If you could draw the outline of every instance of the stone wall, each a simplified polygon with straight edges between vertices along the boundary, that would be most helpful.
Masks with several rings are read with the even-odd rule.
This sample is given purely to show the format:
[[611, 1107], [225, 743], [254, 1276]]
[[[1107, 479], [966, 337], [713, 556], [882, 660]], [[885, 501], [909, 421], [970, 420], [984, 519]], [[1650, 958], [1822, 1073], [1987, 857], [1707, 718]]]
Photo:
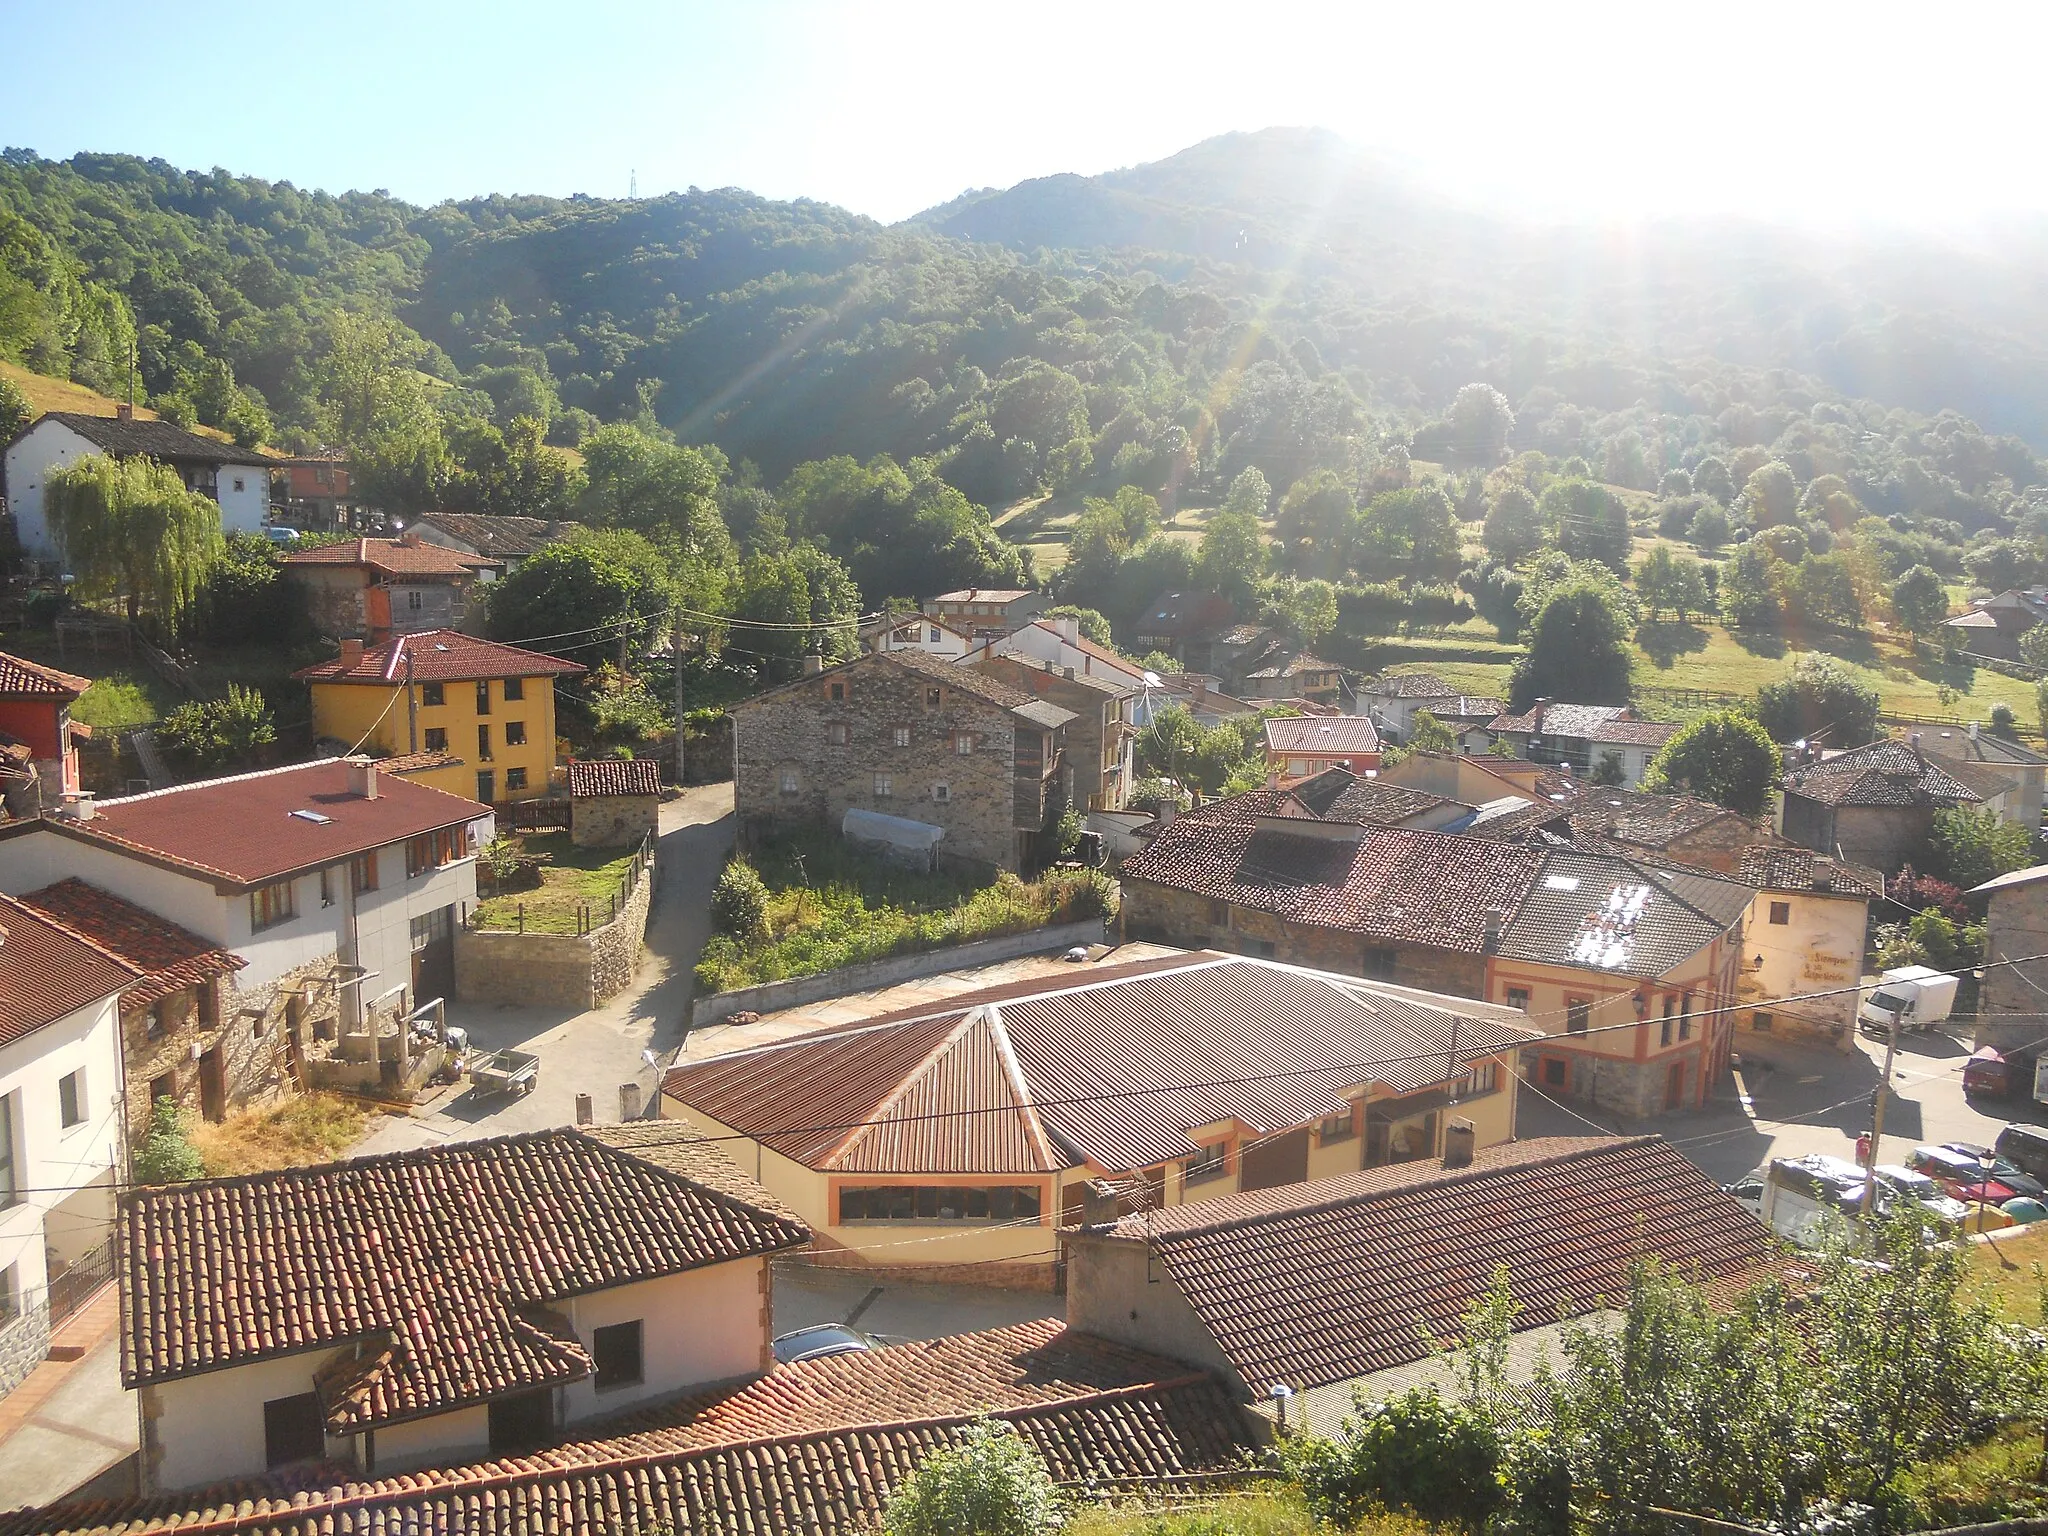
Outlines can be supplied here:
[[4, 1396], [18, 1387], [48, 1355], [51, 1333], [47, 1302], [39, 1293], [17, 1319], [0, 1329], [0, 1396]]
[[[1980, 1014], [1975, 1043], [2004, 1049], [2033, 1043], [2046, 1033], [2040, 1015], [2048, 1011], [2048, 961], [2031, 961], [2022, 965], [1986, 963], [1980, 994]], [[1990, 896], [1986, 925], [1986, 961], [1995, 962], [2048, 953], [2048, 880], [2001, 888]]]
[[458, 927], [455, 936], [455, 994], [460, 1001], [527, 1004], [566, 1008], [579, 1012], [593, 1008], [628, 988], [638, 967], [656, 874], [652, 863], [636, 882], [617, 919], [584, 935], [529, 934]]
[[285, 565], [282, 569], [285, 579], [299, 589], [307, 616], [317, 635], [330, 639], [364, 636], [367, 622], [364, 600], [365, 572], [354, 566]]
[[657, 831], [659, 797], [650, 795], [588, 796], [571, 800], [571, 840], [578, 847], [628, 847]]
[[161, 1030], [152, 1035], [149, 1008], [125, 1010], [120, 1019], [126, 1084], [125, 1119], [132, 1146], [146, 1131], [158, 1084], [196, 1120], [203, 1112], [201, 1056], [220, 1051], [223, 1113], [265, 1102], [294, 1089], [287, 1058], [294, 1026], [311, 1034], [330, 1032], [339, 1011], [339, 994], [332, 981], [333, 955], [293, 970], [269, 985], [244, 991], [235, 986], [233, 976], [219, 979], [212, 990], [189, 988], [161, 1002]]

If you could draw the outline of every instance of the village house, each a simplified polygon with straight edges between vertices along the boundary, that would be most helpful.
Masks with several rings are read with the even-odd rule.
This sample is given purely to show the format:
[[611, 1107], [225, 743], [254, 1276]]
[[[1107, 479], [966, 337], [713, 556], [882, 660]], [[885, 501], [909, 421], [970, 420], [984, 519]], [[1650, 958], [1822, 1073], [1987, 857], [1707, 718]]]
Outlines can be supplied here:
[[805, 1244], [806, 1227], [766, 1199], [734, 1196], [732, 1176], [702, 1183], [631, 1143], [613, 1146], [601, 1131], [559, 1128], [309, 1167], [125, 1192], [120, 1201], [123, 1384], [140, 1395], [142, 1491], [191, 1489], [305, 1462], [342, 1462], [364, 1475], [534, 1449], [568, 1426], [690, 1388], [757, 1376], [772, 1363], [769, 1257]]
[[571, 841], [578, 847], [630, 847], [657, 833], [662, 788], [659, 762], [652, 758], [619, 759], [570, 760], [567, 770]]
[[2002, 796], [2003, 817], [2032, 831], [2042, 827], [2044, 808], [2044, 787], [2048, 787], [2048, 756], [2010, 739], [1993, 734], [1974, 721], [1961, 728], [1920, 727], [1920, 733], [1926, 753], [1946, 767], [1952, 763], [1979, 764], [2017, 782], [2017, 789]]
[[2048, 863], [1998, 875], [1967, 893], [1986, 903], [1984, 958], [1975, 1044], [2005, 1050], [2023, 1047], [2037, 1051], [2043, 1035], [2048, 1035], [2042, 1016], [2048, 1009], [2048, 960], [2033, 958], [2048, 954]]
[[1888, 875], [1919, 856], [1930, 839], [1936, 811], [1981, 804], [1979, 794], [1922, 753], [1917, 740], [1902, 742], [1886, 739], [1836, 753], [1822, 754], [1793, 768], [1781, 779], [1775, 829], [1785, 840], [1853, 863], [1873, 866]]
[[871, 653], [732, 705], [737, 831], [743, 848], [779, 834], [830, 829], [933, 858], [1018, 872], [1039, 868], [1049, 856], [1048, 834], [1071, 795], [1066, 733], [1075, 715], [984, 673], [909, 650]]
[[1738, 877], [1757, 889], [1745, 926], [1745, 960], [1738, 990], [1737, 1026], [1757, 1035], [1807, 1035], [1849, 1051], [1853, 1045], [1870, 901], [1884, 899], [1884, 879], [1876, 870], [1845, 863], [1807, 849], [1755, 845], [1745, 851], [1739, 863]]
[[1064, 1232], [1069, 1325], [1214, 1372], [1241, 1402], [1271, 1410], [1274, 1387], [1290, 1389], [1285, 1417], [1296, 1428], [1330, 1435], [1364, 1401], [1385, 1401], [1422, 1385], [1456, 1396], [1457, 1360], [1440, 1354], [1467, 1336], [1465, 1320], [1504, 1276], [1516, 1309], [1506, 1350], [1508, 1379], [1526, 1383], [1540, 1361], [1567, 1370], [1561, 1345], [1567, 1322], [1610, 1313], [1626, 1296], [1633, 1267], [1647, 1257], [1698, 1283], [1762, 1273], [1774, 1256], [1774, 1239], [1757, 1218], [1658, 1137], [1553, 1137], [1475, 1150], [1462, 1133], [1440, 1161], [1374, 1169], [1256, 1193], [1172, 1207]]
[[112, 418], [65, 411], [45, 412], [7, 444], [4, 457], [7, 503], [22, 550], [31, 560], [47, 563], [61, 560], [61, 550], [44, 508], [44, 489], [50, 473], [94, 454], [117, 459], [148, 458], [176, 470], [187, 489], [218, 503], [224, 533], [254, 533], [263, 529], [269, 512], [271, 466], [262, 454], [186, 431], [165, 421], [136, 418], [124, 404]]
[[1279, 775], [1283, 783], [1312, 776], [1336, 767], [1363, 777], [1380, 763], [1380, 739], [1371, 721], [1363, 716], [1293, 716], [1268, 718], [1264, 723], [1265, 745], [1269, 772]]
[[1342, 671], [1333, 664], [1301, 648], [1278, 643], [1255, 660], [1256, 664], [1249, 670], [1226, 678], [1240, 696], [1249, 701], [1305, 700], [1334, 708], [1342, 707], [1346, 686]]
[[0, 890], [19, 896], [75, 876], [197, 936], [243, 962], [235, 975], [216, 977], [221, 1026], [210, 1032], [203, 1013], [191, 1042], [214, 1041], [166, 1087], [182, 1097], [195, 1071], [201, 1091], [232, 1104], [286, 1089], [314, 1041], [386, 1029], [421, 1000], [452, 996], [454, 930], [475, 903], [475, 849], [490, 827], [489, 807], [380, 771], [374, 759], [329, 759], [206, 781], [100, 803], [81, 795], [69, 814], [0, 827]]
[[1487, 726], [1494, 739], [1510, 746], [1516, 755], [1533, 762], [1569, 766], [1575, 775], [1617, 783], [1623, 788], [1638, 788], [1651, 762], [1680, 727], [1673, 723], [1639, 721], [1626, 706], [1571, 704], [1540, 700], [1522, 715], [1501, 714]]
[[1379, 781], [1427, 791], [1476, 805], [1511, 795], [1530, 800], [1551, 799], [1566, 815], [1565, 804], [1570, 796], [1559, 797], [1537, 786], [1555, 776], [1554, 769], [1511, 757], [1415, 751], [1405, 754], [1398, 763], [1380, 770]]
[[1209, 658], [1209, 640], [1212, 632], [1231, 625], [1236, 617], [1229, 601], [1216, 593], [1190, 590], [1159, 593], [1144, 609], [1136, 623], [1133, 637], [1136, 649], [1145, 653], [1159, 651], [1177, 658], [1193, 670], [1213, 671]]
[[1524, 1011], [1548, 1036], [1523, 1056], [1532, 1084], [1548, 1095], [1573, 1097], [1636, 1117], [1703, 1104], [1727, 1064], [1749, 886], [1700, 871], [1655, 866], [1619, 855], [1469, 835], [1332, 822], [1285, 811], [1235, 814], [1226, 800], [1215, 812], [1177, 818], [1120, 868], [1122, 929], [1129, 938], [1185, 947], [1222, 949], [1500, 1002]]
[[363, 538], [286, 553], [281, 562], [283, 577], [300, 591], [315, 632], [328, 639], [359, 639], [381, 644], [392, 636], [439, 629], [474, 630], [482, 612], [472, 598], [476, 588], [492, 581], [503, 571], [501, 562], [424, 542], [410, 532], [400, 539]]
[[126, 1174], [118, 998], [137, 978], [136, 970], [83, 935], [19, 902], [0, 896], [0, 1393], [12, 1392], [45, 1356], [52, 1328], [105, 1280], [116, 1185]]
[[2048, 616], [2048, 588], [2035, 587], [2009, 590], [1975, 602], [1964, 612], [1945, 619], [1940, 626], [1945, 637], [1960, 638], [1964, 650], [1972, 655], [2007, 661], [2020, 661], [2019, 640]]
[[230, 951], [105, 890], [74, 877], [19, 895], [20, 904], [91, 942], [139, 974], [119, 997], [119, 1038], [125, 1086], [124, 1129], [131, 1147], [140, 1143], [156, 1100], [171, 1099], [196, 1117], [215, 1122], [244, 1103], [257, 1085], [245, 1072], [231, 1085], [225, 1064], [232, 1051], [224, 1034], [232, 1020], [222, 1003], [245, 962]]
[[1070, 668], [1080, 675], [1101, 678], [1137, 689], [1146, 685], [1147, 672], [1135, 662], [1082, 636], [1079, 619], [1069, 616], [1039, 618], [1004, 636], [978, 642], [967, 659], [976, 662], [984, 655], [1008, 655], [1048, 663], [1061, 670]]
[[1720, 805], [1686, 795], [1653, 793], [1605, 786], [1555, 773], [1539, 778], [1531, 788], [1539, 797], [1568, 806], [1571, 836], [1582, 845], [1599, 847], [1618, 844], [1622, 852], [1654, 854], [1677, 862], [1730, 875], [1737, 874], [1747, 852], [1766, 838], [1756, 822]]
[[1457, 691], [1431, 673], [1416, 671], [1384, 674], [1360, 685], [1357, 691], [1359, 710], [1392, 739], [1405, 740], [1412, 730], [1415, 713], [1427, 708], [1441, 720], [1440, 710], [1455, 706], [1460, 696]]
[[0, 798], [11, 816], [32, 816], [45, 809], [55, 809], [80, 788], [78, 742], [91, 736], [90, 727], [70, 719], [70, 708], [90, 688], [92, 680], [0, 652]]
[[1142, 729], [1154, 722], [1161, 713], [1172, 708], [1183, 708], [1197, 724], [1207, 730], [1257, 712], [1259, 707], [1223, 692], [1220, 680], [1203, 673], [1148, 674], [1140, 691], [1133, 699], [1131, 720], [1134, 727]]
[[916, 613], [887, 615], [861, 625], [859, 635], [865, 649], [878, 651], [895, 651], [915, 649], [948, 661], [959, 661], [973, 650], [974, 642], [966, 632], [943, 620]]
[[358, 639], [343, 639], [338, 656], [293, 674], [310, 688], [315, 739], [405, 759], [424, 752], [439, 760], [407, 769], [408, 778], [488, 805], [528, 800], [548, 793], [558, 751], [555, 690], [557, 679], [582, 675], [584, 667], [547, 654], [483, 640], [450, 628], [401, 635], [370, 647]]
[[663, 1081], [661, 1112], [708, 1136], [813, 1228], [818, 1261], [914, 1268], [923, 1276], [1050, 1287], [1055, 1274], [1053, 1232], [1104, 1202], [1145, 1210], [1439, 1154], [1447, 1119], [1460, 1116], [1487, 1146], [1514, 1137], [1516, 1049], [1541, 1039], [1516, 1010], [1233, 956], [1199, 952], [1012, 983], [786, 1040], [678, 1064]]
[[329, 531], [357, 526], [367, 509], [354, 492], [350, 463], [339, 454], [315, 454], [272, 460], [271, 494], [273, 507], [286, 525], [317, 531]]
[[978, 653], [967, 662], [975, 669], [1072, 713], [1075, 717], [1065, 730], [1075, 806], [1084, 811], [1121, 811], [1124, 807], [1133, 781], [1135, 732], [1128, 724], [1129, 703], [1137, 691], [1127, 682], [1104, 673], [1089, 673], [1022, 655]]
[[[464, 1532], [468, 1536], [615, 1536], [623, 1510], [634, 1527], [662, 1531], [803, 1532], [808, 1536], [868, 1536], [911, 1471], [978, 1421], [1000, 1422], [1044, 1458], [1052, 1477], [1064, 1486], [1199, 1486], [1242, 1468], [1267, 1437], [1209, 1373], [1044, 1320], [781, 1365], [743, 1383], [699, 1389], [550, 1441], [544, 1451], [476, 1463], [443, 1463], [396, 1474], [312, 1475], [297, 1467], [174, 1498], [166, 1495], [45, 1507], [8, 1516], [8, 1536], [117, 1527], [129, 1536], [164, 1536], [198, 1527], [286, 1536], [372, 1531]], [[751, 1343], [759, 1334], [750, 1316], [740, 1337]]]
[[508, 575], [548, 544], [584, 530], [580, 523], [504, 514], [463, 513], [436, 511], [414, 519], [408, 530], [424, 542], [497, 563]]
[[1350, 824], [1441, 830], [1471, 822], [1478, 808], [1441, 796], [1388, 783], [1370, 774], [1355, 774], [1343, 768], [1331, 768], [1287, 786], [1245, 793], [1215, 803], [1195, 815], [1265, 815]]
[[999, 638], [1031, 622], [1042, 612], [1048, 602], [1043, 593], [1022, 589], [989, 589], [969, 588], [938, 594], [923, 603], [924, 614], [941, 619], [951, 627], [965, 632], [976, 642]]

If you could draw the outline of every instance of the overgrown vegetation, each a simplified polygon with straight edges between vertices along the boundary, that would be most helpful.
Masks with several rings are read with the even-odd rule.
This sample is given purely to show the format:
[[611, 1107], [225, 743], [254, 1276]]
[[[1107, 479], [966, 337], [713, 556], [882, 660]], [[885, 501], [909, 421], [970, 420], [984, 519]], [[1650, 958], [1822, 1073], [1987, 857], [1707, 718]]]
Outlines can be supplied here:
[[221, 1177], [329, 1162], [343, 1156], [364, 1137], [368, 1113], [356, 1102], [327, 1092], [289, 1094], [271, 1106], [237, 1112], [214, 1124], [200, 1123], [189, 1128], [190, 1143], [208, 1177]]
[[509, 870], [528, 860], [537, 864], [538, 885], [480, 899], [474, 920], [479, 928], [573, 935], [603, 924], [610, 919], [612, 899], [622, 897], [637, 849], [577, 847], [567, 832], [502, 836], [497, 841], [506, 844], [493, 858]]

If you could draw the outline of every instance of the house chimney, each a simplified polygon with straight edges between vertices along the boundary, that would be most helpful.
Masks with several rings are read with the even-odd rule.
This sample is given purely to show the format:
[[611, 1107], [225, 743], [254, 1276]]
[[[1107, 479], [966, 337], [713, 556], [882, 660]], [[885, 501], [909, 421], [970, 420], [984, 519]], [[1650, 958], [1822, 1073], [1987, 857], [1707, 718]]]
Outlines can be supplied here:
[[1055, 629], [1062, 639], [1071, 644], [1077, 643], [1080, 637], [1079, 630], [1079, 619], [1074, 617], [1062, 617], [1052, 620]]
[[93, 791], [80, 790], [65, 793], [62, 799], [61, 814], [76, 821], [89, 822], [96, 818], [95, 795]]
[[353, 668], [361, 663], [365, 650], [365, 642], [360, 638], [345, 638], [340, 643], [340, 661], [345, 668]]
[[1979, 722], [1972, 720], [1968, 725], [1968, 739], [1973, 743], [1978, 742], [1980, 735], [1980, 729]]
[[1164, 800], [1158, 802], [1154, 811], [1155, 822], [1161, 827], [1169, 826], [1177, 819], [1178, 813], [1177, 792]]
[[1463, 1118], [1449, 1120], [1445, 1128], [1442, 1165], [1447, 1170], [1468, 1167], [1473, 1162], [1476, 1145], [1476, 1134], [1473, 1121]]
[[131, 421], [133, 417], [133, 404], [123, 401], [116, 404], [115, 418], [122, 421]]
[[802, 674], [806, 676], [812, 676], [820, 674], [824, 669], [824, 663], [821, 655], [813, 653], [803, 656], [801, 666]]
[[642, 1087], [639, 1083], [630, 1081], [619, 1084], [620, 1118], [622, 1122], [631, 1121], [641, 1118], [642, 1110]]
[[377, 800], [380, 795], [378, 765], [374, 759], [360, 755], [345, 759], [348, 793], [366, 800]]
[[1491, 954], [1497, 951], [1502, 935], [1502, 915], [1498, 912], [1488, 912], [1485, 917], [1483, 953]]

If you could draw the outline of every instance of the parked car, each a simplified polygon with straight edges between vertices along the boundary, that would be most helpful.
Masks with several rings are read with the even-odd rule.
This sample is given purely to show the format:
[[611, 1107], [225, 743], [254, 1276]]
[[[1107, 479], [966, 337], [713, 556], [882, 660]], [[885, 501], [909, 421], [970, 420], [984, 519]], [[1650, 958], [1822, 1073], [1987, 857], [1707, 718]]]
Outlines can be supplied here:
[[772, 1347], [777, 1361], [786, 1364], [866, 1351], [873, 1347], [871, 1339], [860, 1331], [840, 1324], [822, 1324], [799, 1329], [775, 1338]]
[[263, 528], [264, 537], [274, 544], [282, 546], [296, 544], [300, 538], [300, 532], [293, 528], [273, 525]]
[[1993, 1151], [2035, 1178], [2048, 1180], [2048, 1131], [2029, 1125], [2009, 1124], [1997, 1136]]
[[1910, 1170], [1928, 1175], [1950, 1196], [1965, 1202], [1984, 1202], [1997, 1207], [2016, 1196], [2016, 1190], [1988, 1175], [1983, 1164], [1946, 1146], [1924, 1146], [1915, 1149], [1907, 1158], [1906, 1165]]
[[1939, 1183], [1927, 1174], [1898, 1165], [1879, 1165], [1873, 1171], [1881, 1191], [1915, 1202], [1932, 1217], [1946, 1225], [1960, 1225], [1969, 1214], [1969, 1206], [1945, 1193]]
[[1753, 1212], [1761, 1216], [1766, 1183], [1767, 1167], [1761, 1167], [1740, 1179], [1722, 1186], [1723, 1190]]
[[1969, 1142], [1951, 1141], [1942, 1145], [1976, 1161], [1980, 1166], [1989, 1162], [1988, 1172], [1994, 1180], [2011, 1188], [2020, 1196], [2048, 1203], [2048, 1183], [2023, 1171], [2008, 1159], [1997, 1154], [1993, 1148]]
[[1802, 1157], [1772, 1160], [1763, 1171], [1760, 1217], [1773, 1232], [1802, 1247], [1819, 1247], [1832, 1221], [1853, 1222], [1861, 1211], [1868, 1183], [1861, 1169], [1845, 1159], [1811, 1153]]

